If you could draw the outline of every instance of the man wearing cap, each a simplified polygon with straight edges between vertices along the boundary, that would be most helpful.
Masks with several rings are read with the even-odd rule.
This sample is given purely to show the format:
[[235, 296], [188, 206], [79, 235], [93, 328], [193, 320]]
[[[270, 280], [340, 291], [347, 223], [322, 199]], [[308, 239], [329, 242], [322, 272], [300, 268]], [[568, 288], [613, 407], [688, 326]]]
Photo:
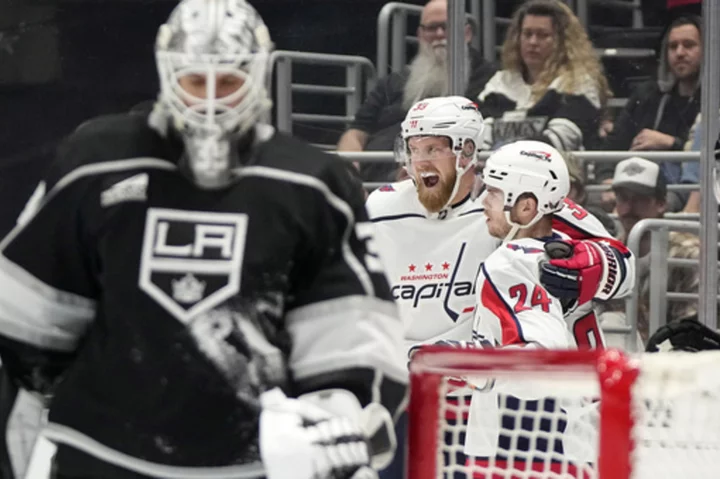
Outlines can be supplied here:
[[[633, 157], [617, 163], [612, 183], [612, 188], [616, 197], [616, 209], [621, 226], [624, 230], [619, 239], [626, 243], [630, 231], [640, 220], [648, 218], [662, 218], [666, 210], [667, 185], [660, 166], [656, 163], [640, 157]], [[646, 233], [641, 240], [636, 266], [639, 275], [640, 301], [638, 316], [638, 333], [644, 341], [655, 331], [649, 331], [649, 297], [650, 235]], [[669, 232], [668, 257], [672, 258], [699, 259], [699, 237], [687, 233]], [[697, 293], [699, 280], [697, 267], [688, 268], [668, 267], [667, 291]], [[600, 326], [604, 329], [625, 324], [624, 301], [612, 301], [605, 304], [606, 310], [599, 315]], [[668, 302], [666, 322], [675, 321], [691, 316], [697, 312], [697, 300]], [[606, 342], [608, 346], [623, 346], [622, 336], [606, 333]]]
[[[612, 188], [616, 197], [616, 210], [623, 232], [620, 239], [625, 242], [632, 227], [639, 221], [646, 218], [662, 218], [666, 210], [666, 200], [667, 188], [666, 181], [658, 164], [646, 159], [638, 157], [633, 157], [617, 163], [612, 183]], [[649, 237], [644, 237], [641, 243], [640, 256], [646, 256], [649, 250]]]

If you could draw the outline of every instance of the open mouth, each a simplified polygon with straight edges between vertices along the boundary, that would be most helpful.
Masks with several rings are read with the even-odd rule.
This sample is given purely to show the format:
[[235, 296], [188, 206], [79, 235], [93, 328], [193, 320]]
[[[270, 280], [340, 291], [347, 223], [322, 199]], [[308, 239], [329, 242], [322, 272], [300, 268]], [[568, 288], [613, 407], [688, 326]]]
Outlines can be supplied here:
[[435, 186], [439, 183], [439, 175], [435, 173], [421, 173], [421, 180], [422, 180], [425, 187], [430, 188], [434, 187]]

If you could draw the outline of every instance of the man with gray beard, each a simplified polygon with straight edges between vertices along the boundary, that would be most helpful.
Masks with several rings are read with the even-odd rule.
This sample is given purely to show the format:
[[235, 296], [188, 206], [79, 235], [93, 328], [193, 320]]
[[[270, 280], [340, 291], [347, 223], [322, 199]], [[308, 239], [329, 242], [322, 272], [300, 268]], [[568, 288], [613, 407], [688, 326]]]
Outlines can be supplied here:
[[[411, 106], [418, 101], [427, 98], [449, 95], [447, 64], [447, 0], [430, 0], [423, 9], [417, 33], [419, 44], [419, 52], [404, 71], [392, 73], [378, 82], [356, 114], [353, 123], [340, 139], [337, 146], [337, 151], [388, 151], [393, 149], [394, 140], [400, 132], [400, 125]], [[468, 46], [466, 72], [468, 72], [466, 98], [475, 99], [497, 68], [485, 61], [478, 51], [469, 46], [473, 33], [469, 23], [465, 28], [465, 39]], [[393, 163], [368, 163], [359, 167], [364, 181], [395, 181], [398, 166]]]

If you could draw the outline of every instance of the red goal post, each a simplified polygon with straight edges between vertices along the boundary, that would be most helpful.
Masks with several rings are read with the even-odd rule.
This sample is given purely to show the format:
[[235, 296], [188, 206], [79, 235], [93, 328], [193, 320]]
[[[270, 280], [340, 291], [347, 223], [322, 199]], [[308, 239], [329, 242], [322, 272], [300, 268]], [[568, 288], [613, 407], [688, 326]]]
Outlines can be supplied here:
[[[551, 351], [546, 350], [458, 349], [443, 347], [428, 347], [419, 351], [411, 360], [408, 444], [408, 479], [458, 478], [507, 479], [536, 478], [649, 479], [689, 477], [698, 478], [720, 477], [720, 352], [684, 353], [659, 353], [630, 357], [617, 350]], [[474, 393], [470, 429], [474, 429], [472, 415], [495, 414], [499, 434], [488, 433], [505, 448], [480, 460], [457, 460], [458, 452], [466, 448], [465, 426], [470, 402], [453, 396], [464, 396], [457, 389], [458, 377], [486, 389]], [[476, 399], [484, 402], [488, 397], [497, 410], [478, 408]], [[486, 388], [490, 380], [495, 387]]]

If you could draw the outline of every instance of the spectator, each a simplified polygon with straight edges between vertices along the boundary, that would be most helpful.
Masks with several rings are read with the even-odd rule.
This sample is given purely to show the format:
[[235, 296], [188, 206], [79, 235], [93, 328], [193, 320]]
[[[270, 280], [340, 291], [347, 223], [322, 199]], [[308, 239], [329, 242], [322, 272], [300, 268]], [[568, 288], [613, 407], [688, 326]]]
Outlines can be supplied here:
[[[618, 216], [623, 229], [621, 240], [627, 242], [628, 233], [636, 223], [643, 219], [652, 218], [661, 218], [665, 212], [667, 188], [660, 166], [656, 163], [640, 157], [632, 157], [617, 164], [612, 183], [612, 187], [616, 194]], [[641, 240], [636, 265], [639, 279], [640, 305], [638, 316], [638, 330], [643, 341], [647, 340], [649, 332], [649, 293], [650, 235], [645, 235]], [[677, 268], [669, 268], [667, 290], [677, 292], [698, 292], [698, 268]], [[699, 239], [693, 235], [671, 233], [669, 237], [668, 258], [697, 258], [699, 254]], [[604, 311], [599, 317], [602, 327], [624, 324], [624, 303], [615, 301], [604, 304]], [[691, 315], [696, 311], [697, 301], [670, 302], [667, 311], [667, 320], [678, 320]]]
[[[337, 151], [390, 151], [397, 136], [400, 132], [400, 125], [410, 107], [420, 99], [449, 95], [447, 63], [447, 0], [430, 0], [425, 6], [421, 15], [421, 22], [417, 32], [419, 47], [418, 53], [408, 67], [402, 72], [393, 73], [379, 81], [355, 115], [355, 119], [348, 130], [341, 137], [337, 146]], [[468, 76], [466, 97], [475, 99], [496, 69], [493, 65], [486, 63], [479, 52], [468, 45]], [[360, 166], [362, 176], [367, 181], [395, 181], [397, 164], [375, 163]], [[465, 26], [465, 40], [469, 44], [473, 35], [470, 25]]]
[[[672, 23], [663, 42], [662, 52], [657, 81], [642, 87], [638, 88], [616, 120], [612, 131], [605, 140], [604, 149], [641, 151], [660, 150], [682, 151], [694, 121], [700, 110], [700, 90], [699, 75], [702, 58], [700, 18], [695, 17], [680, 17]], [[682, 172], [681, 164], [665, 162], [662, 166], [662, 172], [667, 183], [680, 183]], [[611, 183], [612, 168], [608, 163], [597, 164], [596, 175], [599, 182]], [[682, 208], [682, 197], [672, 194], [668, 199], [669, 210], [676, 211]]]
[[[688, 141], [685, 146], [685, 150], [698, 152], [702, 150], [703, 145], [704, 131], [704, 127], [702, 123], [700, 114], [698, 114], [694, 124], [690, 131]], [[682, 172], [680, 182], [684, 184], [699, 184], [700, 178], [700, 162], [696, 160], [682, 163]], [[700, 213], [701, 205], [701, 198], [699, 189], [689, 193], [683, 212], [688, 213]], [[720, 160], [720, 138], [715, 143], [715, 161]]]
[[567, 6], [557, 0], [531, 0], [520, 7], [512, 18], [502, 50], [502, 70], [494, 75], [479, 96], [479, 106], [489, 126], [486, 130], [485, 148], [492, 148], [499, 143], [505, 143], [521, 137], [543, 136], [559, 150], [574, 151], [589, 145], [597, 138], [601, 113], [611, 93], [601, 67], [586, 33], [577, 18]]
[[[616, 199], [616, 211], [623, 230], [620, 239], [625, 243], [631, 229], [638, 221], [648, 218], [662, 218], [666, 210], [666, 201], [667, 185], [658, 164], [649, 160], [638, 157], [631, 157], [616, 164], [615, 174], [612, 180], [612, 186]], [[645, 237], [641, 242], [640, 251], [640, 257], [646, 256], [649, 250], [649, 237]]]

